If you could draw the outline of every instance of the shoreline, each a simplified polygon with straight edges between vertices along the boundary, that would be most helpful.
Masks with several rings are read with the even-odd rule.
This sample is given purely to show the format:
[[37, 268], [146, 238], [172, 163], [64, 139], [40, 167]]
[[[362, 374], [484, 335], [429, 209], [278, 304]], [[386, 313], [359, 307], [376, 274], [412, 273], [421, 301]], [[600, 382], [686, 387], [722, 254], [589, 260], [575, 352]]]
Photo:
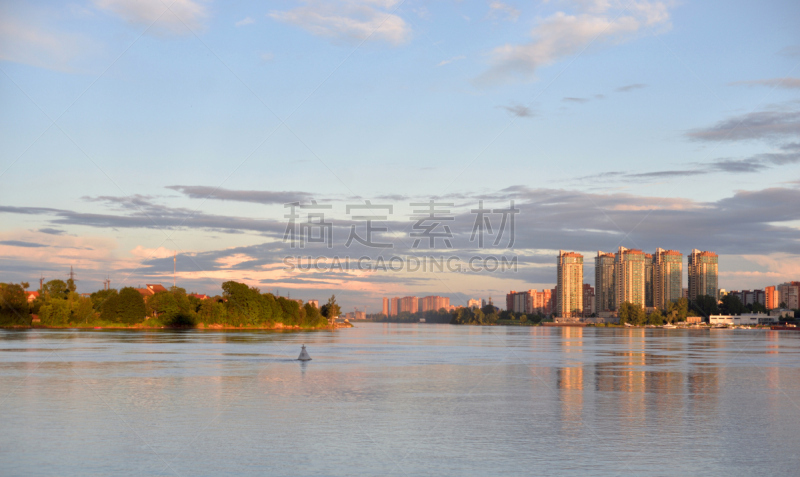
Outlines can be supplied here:
[[0, 329], [14, 329], [18, 330], [31, 329], [50, 329], [61, 330], [66, 329], [95, 331], [93, 330], [122, 330], [141, 331], [164, 330], [171, 330], [175, 331], [180, 330], [186, 331], [190, 330], [215, 331], [237, 330], [242, 331], [252, 330], [281, 331], [293, 332], [304, 331], [317, 331], [328, 330], [332, 331], [344, 328], [351, 328], [354, 326], [349, 323], [336, 323], [332, 326], [314, 327], [302, 327], [298, 325], [286, 325], [279, 323], [271, 327], [259, 326], [236, 326], [216, 324], [206, 325], [201, 323], [195, 326], [189, 327], [145, 326], [136, 325], [128, 326], [115, 326], [69, 325], [57, 326], [33, 324], [31, 325], [18, 325], [0, 326]]

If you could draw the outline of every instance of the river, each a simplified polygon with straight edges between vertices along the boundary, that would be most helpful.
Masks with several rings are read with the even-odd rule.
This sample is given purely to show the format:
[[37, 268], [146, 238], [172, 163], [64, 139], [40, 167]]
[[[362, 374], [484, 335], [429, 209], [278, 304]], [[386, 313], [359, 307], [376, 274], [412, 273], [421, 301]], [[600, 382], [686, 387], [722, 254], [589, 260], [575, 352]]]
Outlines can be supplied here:
[[[756, 330], [720, 331], [642, 329], [454, 326], [449, 325], [357, 323], [354, 329], [297, 333], [214, 331], [104, 331], [48, 330], [0, 331], [0, 475], [317, 475], [336, 476], [369, 475], [799, 475], [800, 459], [800, 333]], [[304, 343], [313, 360], [305, 363], [295, 361]]]

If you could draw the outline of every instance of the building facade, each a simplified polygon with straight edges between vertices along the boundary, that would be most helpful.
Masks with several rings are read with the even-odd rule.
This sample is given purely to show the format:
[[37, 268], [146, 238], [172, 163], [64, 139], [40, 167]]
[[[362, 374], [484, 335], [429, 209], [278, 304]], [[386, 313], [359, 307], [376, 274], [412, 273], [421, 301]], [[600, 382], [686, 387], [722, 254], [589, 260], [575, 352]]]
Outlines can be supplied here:
[[433, 311], [437, 311], [442, 308], [449, 309], [450, 305], [450, 297], [432, 296], [425, 296], [420, 301], [421, 309], [420, 311], [424, 312]]
[[390, 316], [389, 313], [389, 299], [386, 297], [383, 298], [383, 303], [382, 312], [386, 317]]
[[719, 300], [718, 289], [718, 254], [711, 252], [693, 249], [688, 258], [688, 298], [693, 301], [700, 295], [707, 295]]
[[682, 270], [683, 256], [680, 252], [673, 250], [666, 250], [658, 248], [653, 257], [653, 306], [659, 309], [664, 310], [668, 307], [669, 303], [677, 301], [682, 297], [683, 282], [682, 281], [683, 274]]
[[775, 309], [780, 307], [780, 294], [775, 286], [769, 286], [765, 288], [764, 292], [765, 296], [765, 307], [769, 310]]
[[791, 309], [796, 309], [800, 308], [800, 282], [796, 281], [784, 283], [777, 287], [779, 294], [780, 303], [785, 304], [785, 307]]
[[556, 302], [557, 310], [557, 316], [565, 318], [578, 318], [583, 316], [583, 256], [574, 252], [566, 252], [561, 250], [557, 258], [557, 298]]
[[470, 299], [468, 302], [468, 307], [471, 308], [481, 308], [481, 299]]
[[615, 304], [618, 309], [622, 303], [627, 302], [644, 307], [646, 306], [645, 273], [645, 254], [640, 250], [628, 249], [624, 247], [620, 247], [615, 257]]
[[645, 306], [649, 308], [654, 307], [654, 270], [653, 255], [649, 254], [645, 254]]
[[594, 313], [595, 313], [595, 307], [596, 299], [595, 288], [588, 284], [584, 283], [582, 291], [583, 293], [583, 316], [587, 317]]
[[615, 258], [613, 253], [606, 253], [598, 251], [595, 261], [595, 296], [596, 304], [595, 309], [597, 313], [604, 312], [616, 311], [615, 296], [614, 271], [614, 264]]

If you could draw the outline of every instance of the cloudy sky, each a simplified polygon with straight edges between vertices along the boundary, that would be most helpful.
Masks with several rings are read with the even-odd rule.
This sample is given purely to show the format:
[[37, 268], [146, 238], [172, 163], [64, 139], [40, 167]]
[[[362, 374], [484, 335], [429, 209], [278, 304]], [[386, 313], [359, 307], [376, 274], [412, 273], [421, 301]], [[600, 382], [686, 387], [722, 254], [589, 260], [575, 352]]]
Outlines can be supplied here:
[[[555, 255], [560, 248], [584, 253], [586, 282], [593, 283], [593, 255], [619, 247], [715, 250], [720, 254], [720, 286], [727, 289], [756, 288], [800, 278], [800, 3], [793, 1], [735, 1], [553, 0], [546, 1], [286, 0], [254, 3], [193, 0], [77, 0], [73, 2], [4, 1], [0, 11], [0, 281], [64, 278], [74, 265], [82, 292], [95, 291], [109, 275], [114, 287], [172, 281], [173, 254], [177, 252], [178, 284], [192, 291], [216, 294], [222, 281], [233, 279], [296, 298], [323, 300], [335, 292], [348, 310], [356, 306], [377, 310], [382, 296], [445, 294], [457, 305], [477, 296], [502, 301], [507, 290], [551, 287], [555, 281]], [[334, 257], [517, 256], [518, 272], [287, 271], [285, 257], [300, 255]], [[312, 204], [320, 205], [331, 228], [331, 248], [317, 243], [293, 250], [285, 239], [289, 203]], [[514, 242], [470, 241], [480, 201], [492, 211], [510, 207], [516, 206]], [[450, 242], [414, 244], [420, 202], [446, 203]], [[374, 241], [394, 245], [380, 250], [346, 243], [353, 225], [363, 238], [365, 221], [357, 219], [365, 202], [388, 206], [376, 213]], [[486, 215], [497, 236], [501, 214]]]

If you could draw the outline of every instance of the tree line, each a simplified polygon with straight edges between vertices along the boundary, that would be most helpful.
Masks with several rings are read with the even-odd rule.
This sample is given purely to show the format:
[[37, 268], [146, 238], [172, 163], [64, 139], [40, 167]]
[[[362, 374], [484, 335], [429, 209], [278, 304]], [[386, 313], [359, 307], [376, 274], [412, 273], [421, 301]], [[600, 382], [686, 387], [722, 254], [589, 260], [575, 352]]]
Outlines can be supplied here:
[[193, 327], [199, 324], [210, 325], [262, 327], [271, 327], [280, 324], [305, 328], [317, 328], [327, 326], [341, 311], [333, 295], [320, 310], [307, 303], [302, 305], [296, 301], [268, 293], [263, 293], [257, 288], [233, 281], [222, 283], [222, 294], [203, 300], [186, 293], [186, 289], [174, 287], [145, 298], [137, 289], [129, 287], [96, 291], [87, 298], [77, 294], [73, 283], [68, 283], [61, 280], [53, 280], [44, 284], [38, 298], [29, 304], [25, 292], [29, 283], [0, 283], [0, 326], [31, 326], [33, 314], [38, 316], [42, 326], [106, 326]]

